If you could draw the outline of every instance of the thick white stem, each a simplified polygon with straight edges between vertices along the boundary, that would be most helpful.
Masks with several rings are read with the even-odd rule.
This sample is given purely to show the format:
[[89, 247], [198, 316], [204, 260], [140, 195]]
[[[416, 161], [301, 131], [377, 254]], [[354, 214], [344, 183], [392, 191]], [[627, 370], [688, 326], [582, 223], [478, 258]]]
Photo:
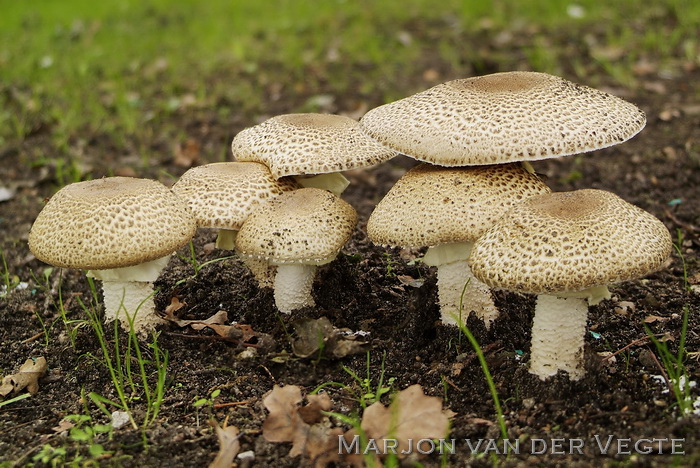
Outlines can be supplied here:
[[437, 276], [438, 280], [438, 291], [442, 323], [448, 325], [458, 325], [465, 322], [470, 312], [474, 311], [477, 316], [484, 321], [487, 328], [489, 328], [499, 313], [493, 301], [489, 287], [474, 277], [466, 260], [460, 260], [438, 266]]
[[583, 362], [583, 352], [587, 319], [588, 305], [585, 299], [572, 297], [565, 298], [548, 295], [538, 295], [536, 304], [532, 334], [530, 372], [544, 380], [548, 377], [554, 375], [560, 370], [568, 372], [570, 380], [579, 380], [585, 373]]
[[116, 319], [120, 321], [121, 327], [126, 330], [130, 329], [130, 319], [133, 318], [134, 332], [141, 334], [146, 334], [160, 324], [166, 322], [154, 313], [153, 288], [151, 282], [119, 281], [103, 281], [103, 290], [105, 310], [105, 323], [110, 323]]
[[311, 294], [314, 279], [317, 267], [314, 265], [292, 264], [278, 264], [274, 284], [274, 295], [276, 306], [281, 312], [289, 314], [294, 310], [304, 307], [313, 306], [315, 303]]
[[304, 176], [295, 176], [294, 179], [303, 187], [307, 188], [309, 187], [327, 190], [339, 197], [348, 186], [350, 182], [341, 172], [332, 172], [323, 174]]
[[220, 229], [217, 235], [216, 244], [216, 248], [224, 250], [235, 250], [235, 243], [238, 231], [236, 230]]

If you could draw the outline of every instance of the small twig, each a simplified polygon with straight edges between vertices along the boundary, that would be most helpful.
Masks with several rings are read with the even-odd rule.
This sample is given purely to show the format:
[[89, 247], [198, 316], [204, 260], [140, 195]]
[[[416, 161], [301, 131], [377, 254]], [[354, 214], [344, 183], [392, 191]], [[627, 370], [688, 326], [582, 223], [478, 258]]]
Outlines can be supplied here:
[[[21, 342], [23, 344], [29, 343], [43, 336], [44, 336], [44, 331], [41, 331], [30, 337], [26, 339]], [[49, 323], [49, 327], [50, 329], [50, 325]]]
[[[644, 337], [636, 339], [631, 342], [615, 352], [602, 358], [601, 361], [605, 361], [608, 360], [630, 348], [636, 345], [640, 346], [646, 344], [650, 341], [650, 337], [646, 336], [648, 337]], [[665, 334], [655, 334], [654, 337], [663, 337]]]
[[212, 406], [216, 409], [227, 407], [243, 405], [251, 403], [255, 401], [255, 399], [251, 399], [249, 400], [239, 401], [226, 403], [216, 404]]
[[668, 387], [673, 393], [675, 398], [679, 397], [677, 396], [675, 387], [672, 386], [670, 379], [665, 369], [658, 359], [654, 353], [650, 351], [651, 358], [652, 358], [659, 369]]

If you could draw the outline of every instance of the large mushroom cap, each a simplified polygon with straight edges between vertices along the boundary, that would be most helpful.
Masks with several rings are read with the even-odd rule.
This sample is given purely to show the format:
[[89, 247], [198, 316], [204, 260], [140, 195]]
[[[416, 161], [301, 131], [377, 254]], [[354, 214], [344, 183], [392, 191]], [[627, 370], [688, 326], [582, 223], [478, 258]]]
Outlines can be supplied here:
[[396, 152], [385, 147], [366, 135], [356, 120], [341, 115], [306, 113], [281, 115], [271, 118], [260, 124], [243, 130], [234, 137], [232, 144], [233, 159], [240, 161], [255, 161], [267, 165], [275, 178], [286, 176], [321, 174], [341, 171], [374, 165], [396, 156]]
[[98, 270], [132, 266], [168, 255], [187, 243], [195, 235], [196, 223], [187, 205], [169, 189], [158, 181], [124, 177], [111, 177], [71, 184], [62, 188], [50, 199], [36, 218], [29, 235], [29, 248], [39, 260], [61, 267]]
[[551, 294], [577, 291], [641, 277], [660, 268], [671, 253], [672, 243], [669, 232], [662, 222], [647, 212], [606, 191], [586, 189], [569, 192], [561, 192], [533, 197], [515, 206], [474, 244], [469, 261], [475, 277], [492, 287], [538, 294]]
[[204, 165], [190, 169], [173, 185], [172, 190], [186, 201], [194, 213], [198, 226], [202, 227], [238, 230], [253, 210], [268, 199], [273, 198], [284, 192], [300, 188], [298, 184], [291, 179], [285, 178], [275, 180], [267, 167], [263, 164], [252, 162], [222, 162]]
[[434, 246], [438, 244], [473, 241], [484, 232], [514, 204], [532, 196], [550, 192], [549, 188], [535, 175], [529, 172], [518, 163], [503, 165], [447, 168], [421, 163], [402, 176], [375, 208], [368, 222], [367, 229], [370, 239], [377, 244], [408, 247]]
[[449, 166], [479, 165], [543, 159], [590, 151], [618, 144], [632, 137], [644, 127], [646, 120], [644, 112], [632, 104], [612, 95], [544, 73], [528, 72], [505, 72], [443, 83], [427, 90], [371, 110], [359, 122], [373, 138], [408, 156], [435, 164]]
[[236, 250], [243, 255], [255, 258], [263, 258], [274, 264], [296, 263], [323, 264], [332, 261], [350, 237], [357, 221], [357, 213], [351, 205], [327, 191], [314, 188], [305, 188], [290, 192], [286, 192], [265, 204], [251, 214], [240, 230], [236, 242]]

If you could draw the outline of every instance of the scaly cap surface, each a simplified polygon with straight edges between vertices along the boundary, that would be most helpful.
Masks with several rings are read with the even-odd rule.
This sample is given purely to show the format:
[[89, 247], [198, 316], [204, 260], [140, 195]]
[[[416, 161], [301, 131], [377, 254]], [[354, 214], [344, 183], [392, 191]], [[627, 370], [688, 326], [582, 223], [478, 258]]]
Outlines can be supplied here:
[[280, 115], [269, 119], [262, 123], [243, 130], [234, 137], [232, 144], [233, 158], [238, 161], [255, 161], [267, 165], [275, 178], [287, 176], [321, 174], [341, 171], [374, 165], [396, 156], [396, 152], [380, 144], [365, 134], [356, 120], [341, 115], [306, 113]]
[[300, 263], [321, 264], [329, 262], [334, 259], [344, 244], [348, 241], [357, 222], [357, 213], [351, 205], [327, 191], [314, 188], [304, 188], [290, 192], [286, 192], [271, 200], [252, 213], [239, 231], [236, 242], [236, 250], [243, 255], [258, 258], [265, 258], [271, 263]]
[[60, 189], [47, 203], [37, 217], [30, 231], [29, 238], [29, 248], [39, 260], [59, 267], [100, 270], [132, 266], [170, 254], [185, 244], [194, 236], [196, 229], [194, 217], [185, 203], [169, 189], [158, 181], [145, 179], [122, 177], [111, 177], [74, 183]]
[[426, 164], [421, 164], [413, 168], [401, 177], [375, 208], [368, 221], [367, 229], [369, 238], [377, 244], [407, 247], [433, 246], [438, 244], [474, 241], [514, 204], [532, 196], [550, 192], [549, 188], [535, 175], [529, 172], [518, 163], [501, 165], [448, 168]]
[[586, 189], [569, 192], [559, 192], [533, 197], [515, 206], [499, 221], [474, 243], [469, 263], [476, 278], [492, 287], [536, 294], [551, 294], [577, 291], [640, 277], [659, 269], [670, 255], [672, 243], [668, 229], [654, 216], [607, 191]]
[[252, 162], [221, 162], [196, 167], [186, 171], [171, 189], [188, 203], [200, 227], [217, 228], [232, 230], [238, 230], [253, 210], [262, 203], [284, 192], [301, 188], [293, 179], [285, 178], [275, 180], [267, 167], [263, 164]]
[[646, 122], [645, 114], [633, 104], [607, 93], [571, 82], [559, 77], [543, 73], [515, 71], [450, 81], [416, 94], [371, 110], [359, 121], [371, 136], [387, 146], [413, 158], [444, 166], [468, 166], [545, 159], [590, 151], [618, 144], [632, 137], [644, 127]]

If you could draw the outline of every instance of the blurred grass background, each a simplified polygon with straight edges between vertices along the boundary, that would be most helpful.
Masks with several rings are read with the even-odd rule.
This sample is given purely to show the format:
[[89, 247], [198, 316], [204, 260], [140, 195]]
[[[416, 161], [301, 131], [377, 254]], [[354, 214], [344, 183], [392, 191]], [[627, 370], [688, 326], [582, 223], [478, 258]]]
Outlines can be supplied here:
[[411, 94], [448, 79], [515, 69], [527, 69], [557, 74], [587, 85], [637, 89], [639, 76], [677, 77], [700, 64], [700, 2], [688, 0], [620, 0], [605, 3], [594, 0], [457, 1], [287, 0], [136, 1], [40, 0], [24, 1], [0, 0], [0, 154], [10, 154], [27, 167], [53, 167], [59, 186], [93, 174], [107, 176], [124, 165], [147, 171], [172, 160], [172, 152], [194, 150], [206, 161], [226, 159], [229, 141], [238, 130], [274, 114], [305, 111], [347, 113], [357, 118], [373, 106]]

